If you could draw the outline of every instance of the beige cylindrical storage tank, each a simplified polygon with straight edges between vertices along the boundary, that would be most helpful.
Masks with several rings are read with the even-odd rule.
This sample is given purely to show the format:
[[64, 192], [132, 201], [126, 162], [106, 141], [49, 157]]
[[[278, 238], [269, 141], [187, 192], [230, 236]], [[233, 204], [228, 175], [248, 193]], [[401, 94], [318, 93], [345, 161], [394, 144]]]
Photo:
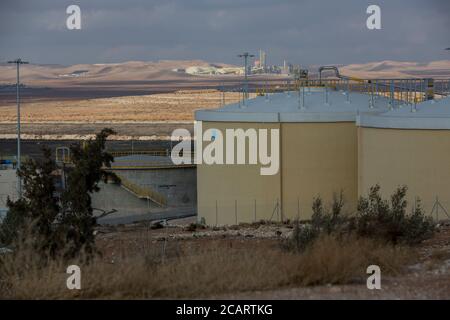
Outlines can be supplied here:
[[[375, 112], [386, 111], [387, 99], [378, 97], [374, 106], [369, 107], [370, 96], [362, 94], [352, 94], [348, 97], [344, 92], [306, 88], [302, 94], [296, 92], [273, 94], [269, 96], [262, 96], [246, 101], [245, 105], [239, 104], [228, 105], [220, 109], [196, 111], [197, 125], [201, 124], [203, 132], [216, 132], [224, 137], [224, 146], [228, 143], [225, 132], [228, 129], [255, 130], [260, 133], [266, 128], [269, 138], [276, 129], [279, 134], [279, 169], [274, 175], [261, 175], [261, 164], [259, 160], [257, 164], [197, 164], [198, 220], [209, 225], [226, 225], [263, 220], [272, 220], [276, 221], [299, 218], [305, 220], [310, 218], [313, 198], [319, 195], [328, 203], [332, 200], [333, 194], [343, 191], [349, 209], [355, 208], [357, 199], [357, 132], [355, 121], [357, 112]], [[270, 138], [266, 144], [269, 151], [273, 152]], [[246, 159], [250, 156], [247, 138]], [[209, 142], [203, 142], [202, 150], [206, 149]], [[258, 153], [261, 146], [261, 139], [259, 139]], [[222, 150], [226, 158], [226, 146]], [[234, 156], [238, 153], [234, 147]]]
[[450, 98], [437, 101], [429, 101], [418, 104], [416, 108], [410, 106], [397, 109], [376, 115], [362, 115], [358, 117], [359, 155], [359, 195], [367, 195], [369, 188], [378, 183], [383, 194], [387, 198], [398, 186], [404, 185], [408, 186], [408, 201], [411, 208], [415, 204], [418, 196], [421, 200], [421, 204], [425, 212], [429, 214], [433, 213], [433, 218], [444, 219], [449, 218], [445, 212], [450, 213]]

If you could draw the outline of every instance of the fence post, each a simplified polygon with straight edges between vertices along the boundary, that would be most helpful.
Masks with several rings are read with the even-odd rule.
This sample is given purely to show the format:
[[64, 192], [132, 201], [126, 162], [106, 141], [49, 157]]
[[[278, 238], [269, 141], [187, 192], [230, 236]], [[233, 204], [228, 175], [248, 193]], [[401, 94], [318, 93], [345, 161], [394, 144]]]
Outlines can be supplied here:
[[279, 219], [280, 215], [280, 207], [279, 200], [277, 197], [277, 219]]
[[235, 200], [235, 219], [236, 225], [238, 225], [238, 221], [237, 206], [237, 200]]
[[436, 221], [439, 221], [439, 201], [437, 195], [436, 198]]
[[218, 226], [218, 202], [216, 199], [215, 204], [216, 218], [216, 226]]

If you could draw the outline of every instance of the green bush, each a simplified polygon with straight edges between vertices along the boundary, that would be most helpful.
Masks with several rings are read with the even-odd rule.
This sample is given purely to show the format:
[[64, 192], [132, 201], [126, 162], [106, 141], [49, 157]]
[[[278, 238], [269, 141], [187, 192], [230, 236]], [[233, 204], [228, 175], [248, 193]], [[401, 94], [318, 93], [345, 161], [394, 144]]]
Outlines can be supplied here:
[[282, 242], [282, 247], [289, 251], [298, 252], [302, 252], [312, 243], [313, 243], [319, 233], [316, 229], [309, 224], [301, 224], [297, 221], [293, 229], [291, 236], [286, 239], [286, 240]]
[[311, 222], [312, 228], [318, 232], [324, 231], [329, 234], [333, 233], [343, 225], [346, 221], [345, 217], [343, 217], [342, 210], [344, 206], [344, 201], [343, 192], [341, 191], [339, 195], [335, 194], [333, 196], [333, 200], [331, 206], [331, 211], [327, 211], [323, 206], [323, 202], [320, 196], [314, 199], [312, 207], [313, 215], [312, 213]]
[[361, 197], [358, 202], [357, 214], [352, 216], [343, 214], [344, 200], [342, 191], [339, 195], [334, 195], [330, 210], [324, 207], [322, 199], [318, 197], [314, 199], [312, 207], [312, 215], [310, 223], [301, 225], [297, 222], [291, 235], [284, 243], [284, 247], [293, 251], [303, 251], [313, 243], [322, 234], [339, 236], [344, 235], [355, 235], [359, 237], [374, 239], [393, 244], [415, 245], [433, 236], [435, 225], [431, 217], [424, 214], [419, 200], [410, 215], [406, 213], [407, 204], [406, 198], [407, 186], [400, 187], [391, 195], [390, 200], [383, 199], [380, 193], [380, 185], [375, 185], [370, 191], [367, 197]]
[[288, 250], [296, 252], [302, 252], [314, 242], [319, 235], [323, 233], [330, 234], [337, 232], [346, 221], [346, 220], [342, 215], [342, 209], [344, 204], [343, 191], [339, 195], [333, 194], [333, 201], [331, 205], [331, 211], [327, 211], [324, 207], [323, 202], [320, 196], [314, 198], [312, 209], [313, 214], [312, 215], [310, 224], [301, 224], [297, 221], [295, 224], [292, 234], [288, 239], [284, 241], [283, 246]]
[[407, 202], [405, 198], [407, 190], [406, 186], [398, 187], [391, 197], [390, 201], [382, 199], [379, 185], [370, 188], [370, 189], [368, 197], [361, 197], [358, 204], [358, 213], [356, 219], [356, 230], [359, 235], [368, 237], [377, 238], [390, 242], [394, 244], [401, 243], [410, 245], [419, 243], [426, 239], [430, 238], [434, 232], [435, 225], [431, 217], [424, 215], [419, 199], [411, 214], [406, 213]]

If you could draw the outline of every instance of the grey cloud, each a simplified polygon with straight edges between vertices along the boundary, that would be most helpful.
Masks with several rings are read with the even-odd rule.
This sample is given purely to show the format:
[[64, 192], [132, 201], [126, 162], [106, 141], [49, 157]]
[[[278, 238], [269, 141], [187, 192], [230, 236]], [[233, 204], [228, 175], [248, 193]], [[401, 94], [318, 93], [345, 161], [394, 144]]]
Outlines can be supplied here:
[[[339, 63], [355, 63], [386, 59], [426, 61], [449, 58], [449, 54], [441, 49], [450, 46], [448, 33], [450, 6], [448, 1], [434, 0], [380, 0], [376, 2], [381, 6], [383, 30], [370, 32], [365, 26], [367, 6], [374, 2], [363, 0], [305, 0], [301, 1], [259, 0], [176, 0], [169, 1], [119, 0], [2, 0], [0, 4], [0, 60], [21, 56], [37, 63], [59, 63], [63, 64], [113, 62], [130, 60], [185, 59], [201, 59], [234, 63], [240, 63], [235, 54], [245, 50], [256, 53], [259, 47], [267, 51], [269, 62], [280, 64], [283, 59], [302, 64]], [[80, 32], [65, 30], [65, 8], [71, 4], [79, 4], [82, 10], [83, 28]]]

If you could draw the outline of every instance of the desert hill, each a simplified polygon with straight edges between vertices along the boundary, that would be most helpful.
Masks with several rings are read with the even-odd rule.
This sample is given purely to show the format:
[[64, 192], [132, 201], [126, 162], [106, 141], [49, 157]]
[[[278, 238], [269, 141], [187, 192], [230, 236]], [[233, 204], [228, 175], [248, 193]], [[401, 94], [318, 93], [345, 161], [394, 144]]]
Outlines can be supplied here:
[[[95, 64], [80, 64], [68, 66], [31, 64], [21, 67], [21, 81], [28, 86], [37, 87], [67, 88], [105, 86], [133, 87], [159, 81], [160, 84], [187, 83], [194, 81], [203, 81], [220, 80], [223, 75], [208, 76], [204, 75], [193, 75], [179, 71], [193, 66], [202, 67], [237, 67], [221, 63], [211, 63], [201, 60], [162, 60], [158, 61], [129, 61], [121, 63]], [[365, 78], [450, 78], [450, 60], [433, 61], [428, 63], [408, 62], [386, 60], [359, 64], [337, 65], [342, 75]], [[2, 63], [0, 67], [0, 85], [14, 84], [16, 80], [16, 73], [15, 66]], [[310, 75], [314, 77], [319, 66], [309, 66]], [[241, 76], [230, 76], [240, 80]], [[257, 77], [267, 77], [263, 75]]]
[[[200, 60], [162, 60], [153, 62], [133, 61], [129, 61], [121, 63], [97, 64], [80, 64], [68, 66], [56, 65], [47, 65], [31, 64], [21, 68], [21, 76], [22, 82], [32, 86], [63, 86], [75, 84], [93, 83], [137, 81], [158, 80], [187, 80], [193, 77], [192, 75], [174, 71], [174, 69], [183, 69], [193, 66], [209, 67], [212, 66], [227, 67], [231, 65], [217, 63], [213, 64]], [[0, 84], [8, 84], [15, 83], [16, 79], [16, 71], [14, 65], [4, 64], [0, 64]]]
[[385, 60], [385, 61], [365, 63], [366, 64], [353, 64], [342, 66], [340, 68], [340, 72], [345, 75], [363, 78], [415, 78], [413, 77], [422, 78], [450, 78], [450, 60], [433, 61], [428, 63], [408, 62]]

